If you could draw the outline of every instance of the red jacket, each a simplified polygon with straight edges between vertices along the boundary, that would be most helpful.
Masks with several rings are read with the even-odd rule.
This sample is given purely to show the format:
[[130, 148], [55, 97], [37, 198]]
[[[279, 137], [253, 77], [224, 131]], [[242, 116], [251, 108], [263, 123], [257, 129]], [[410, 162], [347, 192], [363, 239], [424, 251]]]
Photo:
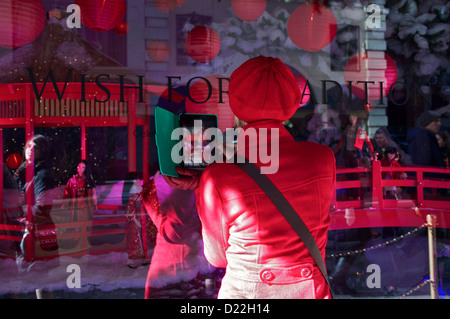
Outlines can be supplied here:
[[[233, 163], [213, 163], [203, 172], [199, 186], [196, 191], [197, 207], [201, 221], [206, 256], [209, 262], [217, 267], [228, 267], [221, 289], [228, 289], [222, 297], [289, 298], [329, 298], [329, 291], [318, 269], [306, 248], [292, 228], [255, 182]], [[314, 237], [324, 258], [329, 222], [329, 210], [335, 182], [335, 158], [330, 148], [312, 142], [296, 142], [279, 121], [258, 121], [245, 126], [243, 130], [264, 128], [279, 130], [279, 158], [276, 162], [279, 170], [274, 174], [266, 174], [278, 188], [298, 213]], [[286, 284], [298, 284], [300, 281], [303, 285], [301, 289], [314, 290], [311, 294], [290, 288]], [[248, 282], [263, 284], [258, 288], [247, 286], [235, 287], [236, 282]], [[244, 151], [255, 150], [256, 144], [249, 142]], [[316, 288], [305, 286], [305, 279], [311, 279]], [[272, 285], [278, 285], [276, 291], [268, 292], [266, 288]], [[260, 168], [269, 165], [256, 162]], [[312, 275], [301, 278], [299, 273]]]
[[[400, 179], [403, 174], [405, 174], [405, 172], [403, 171], [396, 171], [392, 172], [383, 172], [382, 175], [383, 179], [389, 178], [387, 179]], [[402, 166], [397, 160], [393, 160], [389, 161], [388, 159], [384, 158], [382, 159], [381, 160], [381, 165], [387, 167], [394, 167], [392, 168], [402, 167]]]

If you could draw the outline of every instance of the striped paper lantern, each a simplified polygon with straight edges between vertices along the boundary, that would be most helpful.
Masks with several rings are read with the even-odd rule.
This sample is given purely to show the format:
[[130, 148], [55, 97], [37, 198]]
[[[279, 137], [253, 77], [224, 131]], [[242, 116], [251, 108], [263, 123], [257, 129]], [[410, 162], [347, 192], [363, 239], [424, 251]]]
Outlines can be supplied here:
[[257, 20], [264, 12], [266, 8], [267, 2], [266, 0], [232, 0], [232, 9], [235, 15], [242, 20], [248, 22]]
[[15, 48], [23, 46], [32, 42], [41, 34], [46, 22], [46, 15], [42, 0], [0, 0], [0, 46], [6, 48]]
[[191, 58], [197, 62], [202, 63], [206, 63], [211, 61], [218, 55], [221, 48], [221, 41], [219, 36], [215, 30], [211, 28], [204, 26], [197, 26], [190, 31], [187, 36], [185, 40], [185, 48], [187, 53]]
[[94, 31], [103, 32], [111, 30], [118, 26], [123, 21], [126, 11], [126, 0], [77, 0], [76, 4], [80, 6], [81, 12], [81, 20], [84, 25]]
[[326, 7], [316, 3], [314, 4], [303, 4], [298, 7], [291, 14], [288, 20], [287, 27], [288, 34], [293, 43], [300, 48], [311, 52], [315, 52], [319, 51], [326, 46], [330, 44], [336, 35], [337, 29], [337, 22], [333, 12]]
[[171, 50], [169, 45], [166, 41], [160, 40], [154, 40], [150, 42], [149, 42], [146, 47], [146, 52], [153, 62], [164, 62], [168, 60], [170, 56]]

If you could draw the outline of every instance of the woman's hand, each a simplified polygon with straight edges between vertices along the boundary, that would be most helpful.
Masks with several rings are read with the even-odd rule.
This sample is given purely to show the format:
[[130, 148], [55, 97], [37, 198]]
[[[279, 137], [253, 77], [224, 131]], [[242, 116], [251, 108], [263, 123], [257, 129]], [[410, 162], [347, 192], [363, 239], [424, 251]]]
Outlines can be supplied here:
[[195, 190], [198, 186], [202, 172], [203, 171], [193, 169], [189, 169], [177, 167], [176, 169], [180, 177], [175, 177], [163, 175], [164, 180], [169, 184], [169, 186], [183, 190]]

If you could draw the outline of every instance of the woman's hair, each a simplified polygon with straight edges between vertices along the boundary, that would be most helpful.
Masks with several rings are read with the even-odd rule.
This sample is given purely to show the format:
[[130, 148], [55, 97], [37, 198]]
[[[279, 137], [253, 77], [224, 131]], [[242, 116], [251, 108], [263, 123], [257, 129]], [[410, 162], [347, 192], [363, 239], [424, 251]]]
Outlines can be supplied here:
[[388, 146], [387, 148], [386, 146], [385, 153], [386, 154], [396, 154], [397, 152], [396, 148], [394, 147]]
[[82, 163], [81, 162], [85, 164], [85, 169], [84, 174], [86, 177], [86, 188], [94, 188], [95, 186], [95, 185], [91, 170], [89, 163], [87, 160], [82, 160], [78, 163]]
[[51, 163], [53, 159], [54, 155], [54, 149], [50, 141], [46, 136], [38, 134], [39, 135], [36, 135], [31, 139], [27, 141], [24, 150], [24, 159], [25, 157], [25, 151], [28, 145], [32, 142], [34, 143], [34, 150], [39, 150], [40, 157], [38, 158], [35, 157], [35, 163]]
[[390, 135], [387, 129], [383, 127], [379, 127], [376, 131], [375, 134], [380, 134], [380, 133], [385, 135], [388, 138], [390, 138]]
[[443, 140], [446, 147], [449, 147], [450, 137], [449, 133], [445, 131], [441, 131], [437, 133]]

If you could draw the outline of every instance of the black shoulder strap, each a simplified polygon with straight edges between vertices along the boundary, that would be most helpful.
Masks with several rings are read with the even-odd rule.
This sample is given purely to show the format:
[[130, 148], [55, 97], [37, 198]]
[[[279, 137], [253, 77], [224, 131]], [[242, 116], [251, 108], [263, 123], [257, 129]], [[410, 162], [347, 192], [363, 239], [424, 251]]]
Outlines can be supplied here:
[[316, 242], [308, 229], [296, 212], [277, 188], [270, 180], [267, 176], [263, 174], [257, 166], [250, 162], [245, 158], [239, 157], [239, 160], [236, 156], [234, 163], [248, 174], [263, 190], [283, 215], [299, 236], [309, 251], [324, 277], [328, 285], [329, 285], [328, 277], [325, 264]]

